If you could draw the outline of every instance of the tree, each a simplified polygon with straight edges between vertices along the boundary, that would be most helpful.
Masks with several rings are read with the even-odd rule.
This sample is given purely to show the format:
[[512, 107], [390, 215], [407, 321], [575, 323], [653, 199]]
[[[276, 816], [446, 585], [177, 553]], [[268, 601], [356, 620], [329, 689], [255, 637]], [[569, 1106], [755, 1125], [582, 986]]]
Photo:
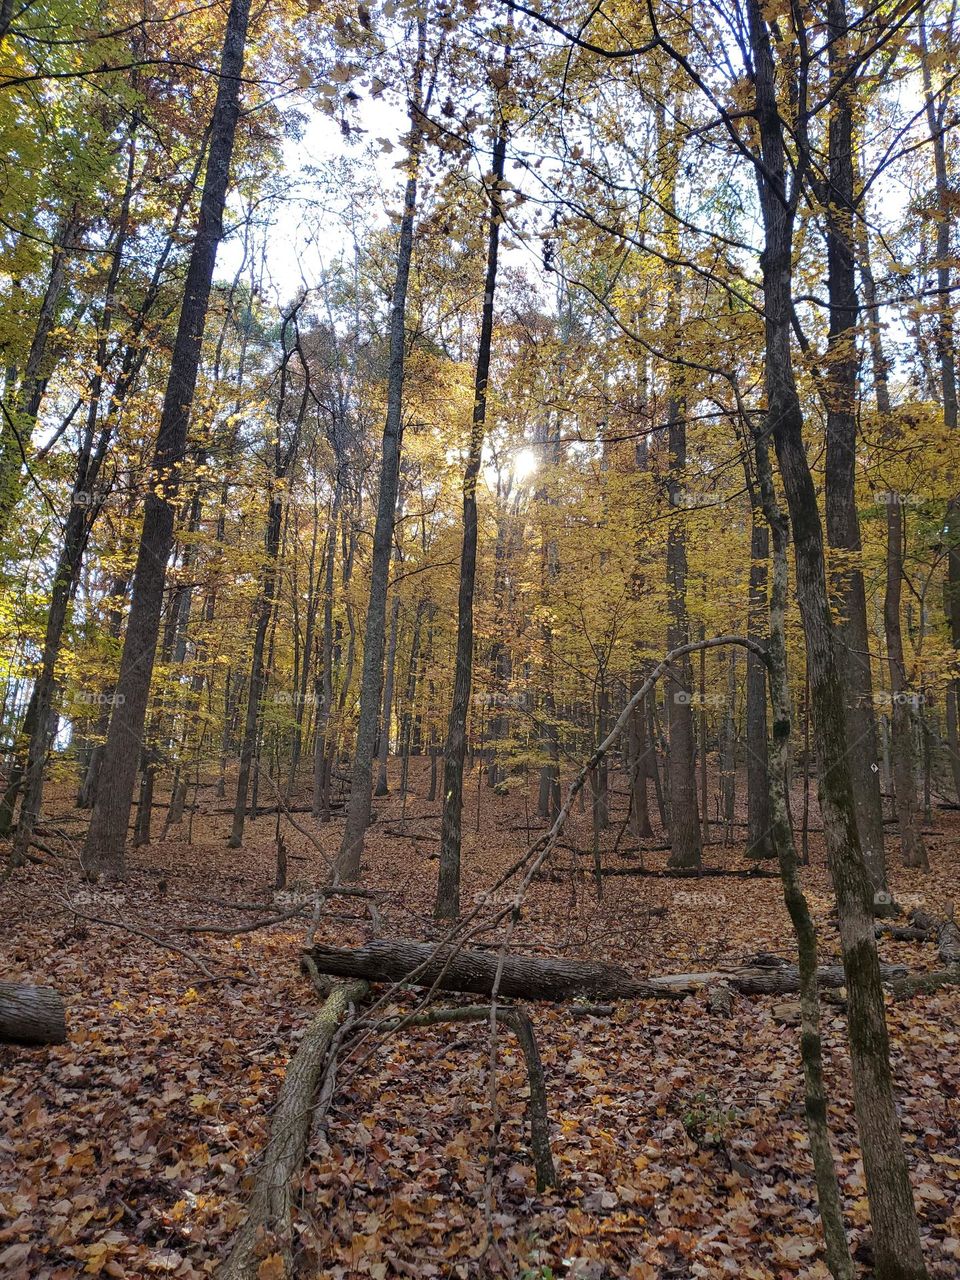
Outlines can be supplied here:
[[788, 187], [784, 125], [777, 102], [773, 36], [757, 0], [746, 0], [760, 151], [754, 162], [765, 237], [763, 257], [766, 405], [793, 529], [798, 593], [806, 640], [815, 734], [820, 767], [819, 793], [829, 860], [839, 909], [841, 945], [849, 995], [848, 1033], [853, 1071], [854, 1096], [872, 1218], [878, 1280], [920, 1280], [926, 1273], [894, 1096], [883, 996], [873, 923], [873, 894], [860, 844], [852, 785], [841, 676], [827, 591], [822, 528], [804, 443], [804, 419], [793, 373], [791, 330], [793, 309], [791, 287], [794, 222], [809, 154], [801, 131], [797, 167]]
[[[461, 545], [454, 686], [444, 752], [443, 799], [439, 877], [435, 911], [438, 918], [456, 918], [460, 906], [461, 819], [463, 804], [463, 775], [466, 750], [466, 731], [471, 689], [474, 641], [473, 604], [476, 575], [478, 532], [477, 487], [482, 461], [494, 320], [500, 229], [503, 216], [500, 204], [507, 145], [507, 129], [505, 109], [501, 95], [508, 72], [503, 71], [494, 95], [495, 107], [499, 115], [493, 147], [490, 175], [485, 187], [490, 203], [487, 239], [487, 257], [481, 321], [475, 371], [472, 422], [463, 482], [463, 532]], [[509, 48], [505, 54], [505, 64], [509, 65]]]
[[221, 57], [219, 86], [211, 120], [209, 149], [196, 234], [191, 252], [162, 413], [153, 458], [151, 481], [144, 500], [144, 519], [133, 582], [131, 604], [109, 730], [101, 768], [112, 784], [99, 790], [85, 844], [84, 869], [89, 877], [122, 875], [129, 814], [157, 644], [167, 563], [173, 543], [175, 510], [200, 359], [201, 346], [222, 224], [240, 105], [243, 63], [249, 17], [249, 0], [231, 0]]
[[410, 98], [407, 171], [391, 305], [387, 410], [381, 449], [378, 497], [365, 628], [359, 715], [351, 778], [350, 800], [335, 874], [344, 880], [359, 878], [364, 836], [370, 820], [373, 783], [373, 767], [381, 707], [388, 582], [400, 474], [403, 422], [403, 401], [406, 342], [405, 320], [420, 167], [424, 140], [423, 118], [429, 104], [430, 93], [424, 94], [427, 22], [423, 16], [417, 20], [417, 45]]

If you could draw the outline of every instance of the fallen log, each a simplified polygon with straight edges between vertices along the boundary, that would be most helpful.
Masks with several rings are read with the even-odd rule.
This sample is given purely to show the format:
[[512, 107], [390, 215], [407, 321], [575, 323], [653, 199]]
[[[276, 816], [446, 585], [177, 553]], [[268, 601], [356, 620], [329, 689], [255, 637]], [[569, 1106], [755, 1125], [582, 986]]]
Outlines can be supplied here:
[[[504, 958], [497, 988], [499, 996], [557, 1002], [584, 996], [596, 999], [681, 998], [724, 981], [744, 994], [788, 993], [800, 990], [797, 966], [740, 966], [731, 969], [640, 979], [616, 965], [507, 954]], [[395, 938], [375, 940], [355, 950], [315, 945], [305, 953], [320, 973], [484, 995], [492, 995], [501, 961], [497, 952], [420, 943]], [[826, 988], [845, 984], [841, 965], [818, 968], [819, 983]], [[908, 974], [905, 965], [881, 965], [884, 981]]]
[[[779, 967], [747, 966], [732, 969], [666, 976], [649, 979], [647, 985], [654, 988], [657, 995], [683, 997], [724, 982], [743, 994], [752, 995], [795, 993], [800, 990], [799, 970], [797, 966], [787, 964]], [[821, 988], [837, 988], [845, 985], [845, 975], [841, 965], [818, 966], [817, 973], [818, 983]], [[889, 982], [907, 975], [908, 971], [904, 965], [880, 965], [883, 982]]]
[[[353, 951], [316, 944], [307, 953], [319, 972], [344, 977], [355, 977], [377, 982], [400, 983], [490, 996], [493, 992], [500, 959], [495, 951], [448, 947], [393, 938], [375, 940]], [[576, 996], [626, 998], [648, 993], [647, 984], [638, 981], [624, 969], [612, 965], [507, 954], [498, 988], [499, 996], [559, 1002]]]
[[876, 937], [886, 936], [899, 941], [914, 941], [937, 944], [938, 952], [941, 962], [947, 967], [960, 964], [960, 931], [951, 914], [940, 920], [919, 909], [911, 913], [909, 925], [903, 926], [890, 923], [878, 924], [875, 928]]
[[63, 998], [53, 988], [0, 982], [0, 1042], [34, 1046], [64, 1043], [67, 1036]]
[[896, 1001], [920, 994], [930, 994], [946, 986], [960, 986], [960, 966], [953, 966], [948, 969], [916, 975], [907, 975], [894, 981], [891, 985], [892, 996]]
[[292, 1179], [302, 1165], [314, 1112], [312, 1105], [335, 1033], [350, 1007], [367, 993], [366, 982], [337, 983], [307, 1030], [288, 1066], [273, 1114], [269, 1136], [245, 1222], [235, 1236], [228, 1255], [214, 1270], [215, 1280], [256, 1280], [264, 1261], [277, 1259], [269, 1275], [289, 1275], [292, 1269]]
[[927, 943], [936, 941], [936, 930], [914, 926], [901, 926], [890, 924], [879, 924], [874, 927], [876, 938], [888, 937], [897, 941], [915, 941]]

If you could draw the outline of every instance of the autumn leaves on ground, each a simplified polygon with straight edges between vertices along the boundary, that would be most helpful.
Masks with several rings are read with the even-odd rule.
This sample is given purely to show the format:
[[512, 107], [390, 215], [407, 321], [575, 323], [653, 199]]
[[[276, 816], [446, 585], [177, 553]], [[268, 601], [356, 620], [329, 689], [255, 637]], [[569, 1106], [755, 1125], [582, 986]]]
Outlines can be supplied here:
[[[560, 1186], [538, 1195], [529, 1151], [524, 1060], [509, 1032], [498, 1036], [496, 1132], [490, 1086], [490, 1030], [486, 1024], [426, 1027], [361, 1038], [339, 1066], [332, 1106], [312, 1135], [297, 1197], [296, 1230], [302, 1275], [583, 1277], [811, 1279], [826, 1276], [806, 1137], [796, 1020], [789, 997], [735, 997], [730, 1017], [711, 1013], [702, 995], [681, 1001], [630, 1001], [596, 1017], [568, 1005], [529, 1005], [545, 1069], [552, 1145]], [[192, 828], [134, 853], [128, 881], [112, 891], [86, 888], [71, 857], [83, 824], [60, 796], [45, 831], [52, 851], [4, 884], [0, 963], [12, 977], [54, 985], [66, 994], [69, 1040], [62, 1048], [0, 1048], [0, 1270], [6, 1276], [43, 1280], [80, 1275], [196, 1277], [210, 1273], [242, 1219], [284, 1068], [319, 1000], [297, 967], [307, 919], [243, 933], [262, 916], [224, 904], [272, 903], [277, 826], [272, 814], [252, 821], [243, 851], [227, 850], [227, 822], [209, 790]], [[512, 950], [616, 961], [639, 976], [723, 968], [762, 950], [790, 956], [792, 938], [777, 878], [619, 876], [607, 879], [598, 904], [589, 860], [561, 848], [528, 893]], [[887, 1004], [897, 1092], [931, 1274], [954, 1277], [960, 1267], [960, 1031], [960, 989]], [[436, 875], [436, 811], [421, 784], [407, 801], [404, 839], [399, 798], [380, 800], [364, 858], [364, 883], [380, 891], [381, 930], [418, 939], [441, 936], [430, 915]], [[851, 1242], [864, 1276], [871, 1271], [866, 1197], [852, 1117], [842, 1002], [823, 1002], [830, 1107]], [[506, 794], [471, 790], [464, 842], [465, 910], [528, 843], [523, 780]], [[936, 813], [929, 876], [890, 867], [900, 901], [938, 908], [960, 896], [956, 813]], [[281, 825], [291, 869], [281, 911], [325, 879], [342, 823], [318, 826], [308, 818]], [[316, 941], [347, 947], [373, 936], [364, 900], [330, 899], [318, 923]], [[803, 878], [819, 921], [824, 960], [839, 949], [818, 836]], [[883, 940], [882, 957], [920, 970], [937, 967], [934, 947]], [[612, 854], [617, 822], [603, 838], [605, 866], [663, 868], [663, 852]], [[708, 848], [709, 866], [743, 869], [739, 847]], [[568, 845], [590, 846], [589, 818], [574, 812]], [[413, 991], [400, 993], [395, 1008], [414, 1003]]]

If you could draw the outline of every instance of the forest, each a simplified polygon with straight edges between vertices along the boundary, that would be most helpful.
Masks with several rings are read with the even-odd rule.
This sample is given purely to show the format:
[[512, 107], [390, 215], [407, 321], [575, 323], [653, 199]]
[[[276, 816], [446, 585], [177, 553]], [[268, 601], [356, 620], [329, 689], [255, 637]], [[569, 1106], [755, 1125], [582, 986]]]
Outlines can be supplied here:
[[954, 1280], [960, 1270], [960, 424], [954, 300], [960, 277], [960, 10], [950, 0], [0, 0], [0, 1273], [11, 1280], [506, 1277], [525, 1280]]

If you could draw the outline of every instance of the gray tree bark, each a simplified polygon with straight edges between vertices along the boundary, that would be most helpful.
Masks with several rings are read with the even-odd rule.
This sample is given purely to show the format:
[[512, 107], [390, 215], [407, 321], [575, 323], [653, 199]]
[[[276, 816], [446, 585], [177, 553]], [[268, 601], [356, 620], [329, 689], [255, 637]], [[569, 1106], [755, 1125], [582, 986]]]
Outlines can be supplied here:
[[422, 84], [426, 45], [427, 19], [420, 17], [417, 24], [418, 39], [410, 117], [409, 152], [390, 321], [390, 352], [387, 389], [387, 409], [382, 445], [378, 503], [374, 534], [370, 590], [365, 626], [359, 714], [351, 779], [351, 789], [341, 847], [335, 867], [335, 876], [348, 881], [359, 879], [365, 831], [370, 823], [373, 783], [373, 764], [381, 704], [386, 621], [386, 603], [400, 471], [406, 335], [405, 328], [406, 304], [413, 245], [413, 233], [423, 139]]
[[173, 543], [174, 520], [217, 250], [222, 234], [222, 223], [240, 103], [243, 63], [249, 14], [249, 0], [232, 0], [227, 22], [197, 231], [190, 258], [171, 365], [145, 502], [144, 519], [134, 577], [132, 601], [102, 768], [112, 785], [99, 789], [84, 849], [83, 864], [86, 876], [122, 875], [125, 867], [125, 845], [159, 629], [167, 563]]

